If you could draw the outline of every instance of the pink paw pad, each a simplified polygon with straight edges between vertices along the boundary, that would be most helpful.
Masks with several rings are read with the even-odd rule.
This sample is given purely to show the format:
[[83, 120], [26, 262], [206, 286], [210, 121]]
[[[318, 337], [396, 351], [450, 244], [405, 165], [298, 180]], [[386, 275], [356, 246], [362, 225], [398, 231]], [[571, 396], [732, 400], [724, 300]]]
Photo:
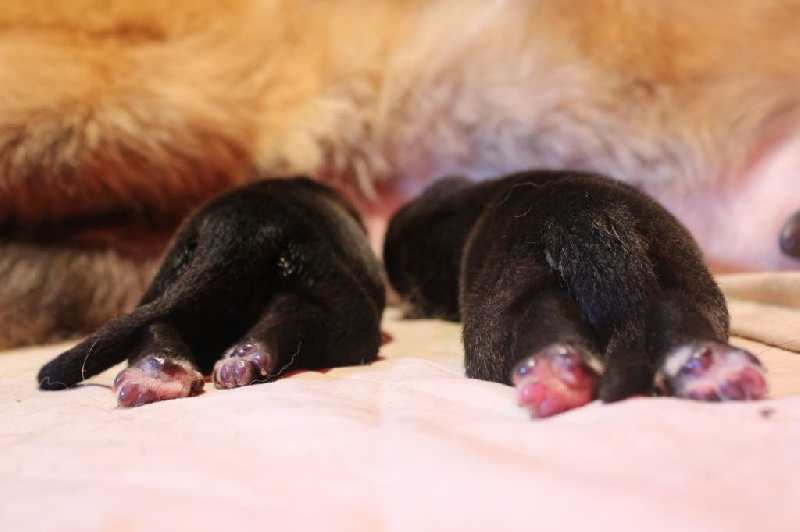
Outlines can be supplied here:
[[154, 402], [185, 397], [198, 394], [202, 391], [204, 384], [203, 376], [187, 362], [170, 360], [165, 358], [151, 355], [139, 360], [129, 367], [123, 370], [116, 376], [112, 389], [116, 392], [118, 406], [125, 407], [140, 406]]
[[237, 345], [231, 349], [226, 357], [216, 363], [213, 375], [215, 387], [224, 389], [249, 385], [258, 380], [267, 380], [274, 364], [272, 356], [264, 350], [260, 344], [248, 342]]
[[764, 370], [759, 361], [751, 354], [724, 344], [710, 342], [683, 347], [669, 356], [662, 369], [662, 378], [675, 397], [706, 401], [734, 401], [763, 399], [767, 396], [768, 388]]
[[517, 364], [512, 374], [512, 382], [518, 391], [518, 404], [527, 409], [533, 418], [545, 418], [585, 405], [592, 401], [595, 387], [599, 373], [587, 363], [589, 356], [583, 350], [568, 344], [552, 344], [536, 354], [526, 358]]

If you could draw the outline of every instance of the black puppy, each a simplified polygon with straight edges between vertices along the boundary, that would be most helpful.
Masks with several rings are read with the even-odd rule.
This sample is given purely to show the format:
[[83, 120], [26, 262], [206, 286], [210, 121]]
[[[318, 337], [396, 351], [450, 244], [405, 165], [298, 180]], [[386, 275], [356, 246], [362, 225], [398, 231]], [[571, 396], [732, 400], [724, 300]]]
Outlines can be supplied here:
[[518, 386], [521, 403], [536, 417], [544, 417], [585, 404], [595, 398], [608, 401], [655, 393], [705, 400], [735, 400], [763, 398], [767, 391], [761, 364], [753, 355], [728, 345], [728, 314], [724, 298], [712, 278], [691, 235], [670, 213], [641, 191], [601, 176], [564, 172], [528, 172], [476, 184], [460, 178], [443, 179], [397, 213], [390, 222], [384, 246], [385, 267], [390, 282], [409, 307], [408, 316], [462, 319], [466, 376]]
[[380, 319], [386, 302], [381, 268], [371, 249], [359, 217], [334, 190], [308, 179], [262, 180], [217, 198], [189, 219], [176, 237], [150, 287], [136, 309], [114, 321], [44, 366], [38, 376], [41, 389], [51, 390], [69, 387], [128, 358], [129, 366], [116, 377], [114, 385], [120, 406], [136, 406], [156, 401], [194, 395], [203, 388], [203, 375], [213, 371], [216, 386], [230, 388], [271, 380], [295, 368], [316, 368], [360, 364], [375, 360], [381, 340]]

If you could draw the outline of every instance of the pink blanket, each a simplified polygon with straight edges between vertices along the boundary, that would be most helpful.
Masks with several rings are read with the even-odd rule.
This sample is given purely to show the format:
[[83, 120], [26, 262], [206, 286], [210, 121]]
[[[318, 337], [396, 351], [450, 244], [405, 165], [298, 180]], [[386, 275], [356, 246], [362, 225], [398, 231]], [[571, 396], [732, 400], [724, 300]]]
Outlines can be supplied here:
[[[800, 274], [721, 277], [731, 305], [736, 343], [752, 350], [767, 363], [774, 400], [737, 404], [706, 404], [668, 399], [636, 399], [613, 405], [596, 404], [541, 422], [530, 421], [514, 404], [514, 391], [504, 386], [463, 378], [458, 326], [432, 321], [403, 322], [390, 312], [385, 324], [396, 340], [382, 348], [382, 360], [370, 366], [298, 373], [275, 383], [219, 392], [208, 385], [205, 395], [127, 410], [114, 409], [114, 397], [105, 385], [89, 385], [65, 392], [38, 393], [33, 379], [38, 366], [64, 346], [52, 346], [0, 354], [0, 530], [343, 530], [473, 530], [800, 531], [800, 396], [800, 327]], [[109, 385], [113, 370], [91, 381]]]

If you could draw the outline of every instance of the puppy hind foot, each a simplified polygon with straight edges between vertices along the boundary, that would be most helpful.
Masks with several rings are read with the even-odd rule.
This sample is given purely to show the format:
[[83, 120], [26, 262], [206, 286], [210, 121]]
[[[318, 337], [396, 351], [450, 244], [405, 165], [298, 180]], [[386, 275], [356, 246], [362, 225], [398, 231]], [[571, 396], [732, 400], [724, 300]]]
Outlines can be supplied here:
[[275, 365], [274, 357], [267, 352], [263, 345], [257, 342], [245, 342], [232, 347], [224, 358], [218, 361], [215, 365], [213, 375], [214, 384], [217, 388], [226, 389], [249, 385], [255, 382], [262, 382], [278, 375], [270, 375]]
[[656, 388], [668, 395], [690, 399], [708, 401], [723, 401], [756, 400], [766, 398], [768, 393], [768, 387], [763, 367], [756, 357], [749, 353], [722, 343], [712, 342], [704, 342], [681, 347], [670, 353], [656, 378]]
[[125, 407], [140, 406], [159, 401], [174, 399], [196, 395], [202, 391], [204, 384], [203, 376], [186, 361], [167, 358], [153, 355], [149, 355], [138, 360], [117, 375], [112, 388], [116, 392], [118, 406]]
[[534, 355], [525, 358], [517, 364], [512, 373], [512, 383], [518, 391], [518, 404], [529, 411], [533, 418], [546, 418], [587, 404], [593, 400], [594, 391], [599, 375], [598, 369], [593, 366], [594, 356], [583, 348], [568, 343], [555, 343], [549, 345]]

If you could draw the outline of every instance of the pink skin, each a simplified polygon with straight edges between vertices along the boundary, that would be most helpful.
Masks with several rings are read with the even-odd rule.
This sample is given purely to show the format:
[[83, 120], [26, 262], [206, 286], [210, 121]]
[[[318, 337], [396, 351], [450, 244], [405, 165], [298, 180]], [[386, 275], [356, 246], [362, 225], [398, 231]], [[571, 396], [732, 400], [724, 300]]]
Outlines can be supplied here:
[[[119, 373], [115, 379], [113, 389], [117, 393], [118, 405], [124, 407], [140, 406], [154, 402], [197, 395], [203, 390], [204, 377], [186, 362], [171, 360], [151, 355], [143, 358]], [[226, 357], [216, 363], [213, 373], [213, 381], [216, 387], [225, 389], [238, 387], [269, 380], [273, 377], [274, 363], [271, 356], [257, 342], [246, 342], [231, 348]], [[382, 344], [392, 341], [391, 334], [382, 332]]]
[[674, 396], [690, 399], [708, 401], [734, 401], [763, 399], [767, 397], [768, 388], [763, 367], [750, 353], [722, 344], [710, 342], [692, 346], [676, 351], [664, 365], [665, 379]]
[[119, 373], [115, 379], [112, 389], [116, 392], [118, 406], [123, 407], [141, 406], [150, 403], [196, 395], [202, 392], [204, 384], [203, 376], [186, 361], [175, 361], [151, 355], [141, 359]]
[[595, 387], [599, 374], [585, 362], [585, 358], [577, 347], [567, 344], [551, 344], [538, 353], [522, 360], [515, 368], [512, 375], [512, 382], [518, 391], [518, 404], [529, 411], [533, 418], [546, 418], [587, 404], [592, 401]]
[[[695, 177], [684, 182], [666, 181], [660, 184], [657, 180], [628, 181], [647, 192], [674, 214], [690, 230], [702, 249], [706, 260], [715, 272], [794, 270], [800, 268], [800, 259], [784, 256], [779, 245], [780, 235], [786, 223], [800, 208], [800, 189], [797, 185], [797, 177], [800, 173], [800, 136], [791, 133], [765, 135], [747, 158], [747, 162], [732, 169], [713, 166], [699, 168]], [[416, 196], [437, 177], [457, 174], [473, 177], [477, 180], [498, 177], [509, 171], [537, 167], [535, 163], [513, 168], [422, 168], [413, 173], [414, 179], [385, 180], [375, 184], [376, 197], [368, 201], [352, 189], [346, 191], [362, 215], [374, 250], [379, 253], [389, 218], [398, 207]], [[596, 168], [620, 179], [625, 177], [611, 170]]]
[[800, 174], [800, 136], [794, 138], [782, 139], [771, 144], [765, 144], [746, 170], [728, 175], [714, 183], [699, 184], [691, 189], [645, 187], [649, 192], [685, 224], [697, 240], [704, 253], [706, 260], [715, 272], [738, 271], [794, 270], [800, 268], [800, 259], [784, 256], [779, 245], [780, 235], [786, 223], [800, 208], [800, 189], [797, 185], [797, 179]]

